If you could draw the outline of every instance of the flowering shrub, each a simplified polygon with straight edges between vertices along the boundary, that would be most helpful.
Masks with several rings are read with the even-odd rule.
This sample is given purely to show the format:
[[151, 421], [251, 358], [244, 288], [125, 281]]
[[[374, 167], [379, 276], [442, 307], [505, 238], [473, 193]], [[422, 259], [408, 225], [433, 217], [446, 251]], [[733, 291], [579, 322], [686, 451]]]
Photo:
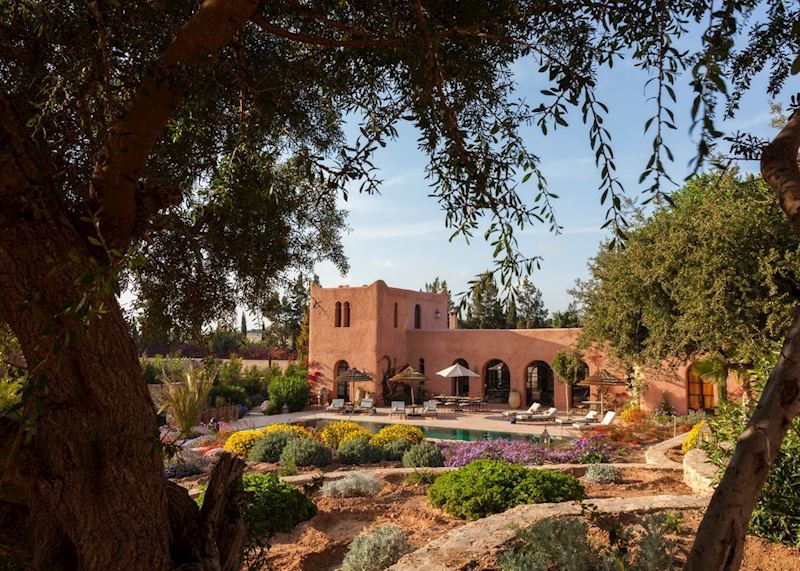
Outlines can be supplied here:
[[703, 420], [693, 426], [682, 443], [681, 448], [682, 453], [685, 454], [700, 444], [700, 436], [706, 422]]
[[335, 421], [325, 426], [320, 433], [320, 438], [325, 445], [338, 450], [340, 445], [351, 438], [361, 435], [371, 436], [371, 434], [366, 428], [359, 424], [351, 421]]
[[310, 429], [296, 425], [286, 424], [276, 424], [258, 429], [238, 431], [231, 434], [225, 443], [224, 449], [246, 459], [257, 439], [266, 434], [276, 431], [284, 431], [295, 435], [300, 438], [313, 438], [314, 434]]
[[616, 448], [608, 443], [603, 435], [590, 435], [575, 439], [565, 447], [550, 447], [539, 445], [527, 440], [513, 440], [505, 439], [472, 441], [466, 442], [444, 441], [438, 443], [444, 456], [445, 466], [452, 467], [464, 466], [476, 460], [486, 458], [502, 460], [515, 464], [532, 465], [570, 463], [589, 463], [616, 460], [620, 455]]
[[500, 513], [521, 504], [580, 500], [586, 497], [584, 489], [575, 477], [554, 470], [534, 469], [526, 468], [500, 460], [483, 459], [439, 476], [426, 493], [431, 504], [458, 518], [472, 520], [478, 519], [494, 513]]
[[637, 407], [633, 407], [631, 408], [625, 408], [620, 415], [621, 420], [626, 423], [631, 423], [640, 422], [648, 418], [648, 416], [641, 408]]
[[411, 445], [421, 443], [424, 437], [422, 430], [417, 427], [408, 425], [401, 425], [390, 425], [381, 429], [371, 438], [370, 442], [373, 446], [377, 446], [383, 449], [388, 443], [399, 440], [407, 441]]

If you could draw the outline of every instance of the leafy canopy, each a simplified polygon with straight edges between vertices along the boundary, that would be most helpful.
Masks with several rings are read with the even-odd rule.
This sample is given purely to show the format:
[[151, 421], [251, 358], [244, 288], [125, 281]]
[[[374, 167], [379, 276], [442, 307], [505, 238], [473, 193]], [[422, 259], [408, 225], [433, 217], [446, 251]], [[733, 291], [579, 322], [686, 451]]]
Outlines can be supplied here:
[[718, 356], [728, 363], [747, 363], [783, 337], [797, 306], [797, 284], [800, 277], [800, 238], [794, 233], [767, 185], [760, 178], [739, 176], [735, 173], [714, 172], [695, 177], [672, 197], [672, 205], [665, 205], [630, 231], [626, 249], [610, 251], [603, 247], [590, 264], [590, 280], [578, 284], [575, 293], [583, 306], [583, 342], [610, 342], [612, 352], [628, 363], [654, 363], [670, 357], [688, 357], [703, 354]]
[[[532, 123], [545, 135], [567, 124], [574, 109], [586, 127], [601, 177], [600, 195], [614, 239], [624, 238], [626, 225], [610, 132], [602, 125], [608, 110], [596, 92], [598, 74], [628, 57], [643, 73], [654, 110], [644, 127], [653, 138], [653, 151], [641, 176], [652, 196], [659, 196], [672, 153], [664, 141], [674, 125], [675, 83], [689, 69], [694, 93], [692, 116], [699, 139], [698, 159], [708, 156], [721, 134], [714, 125], [719, 113], [732, 116], [755, 74], [768, 69], [770, 95], [780, 94], [791, 71], [798, 70], [798, 9], [778, 0], [724, 2], [719, 7], [702, 0], [589, 2], [526, 0], [398, 3], [390, 0], [265, 3], [222, 49], [189, 65], [170, 66], [166, 80], [179, 102], [136, 175], [135, 199], [127, 203], [124, 221], [107, 220], [103, 199], [87, 193], [99, 153], [134, 100], [137, 87], [200, 3], [195, 1], [88, 4], [64, 0], [56, 11], [48, 1], [24, 0], [1, 5], [0, 65], [4, 97], [52, 168], [55, 191], [80, 229], [82, 217], [99, 215], [101, 233], [123, 228], [133, 235], [113, 236], [113, 244], [131, 245], [137, 261], [127, 276], [143, 310], [161, 320], [159, 327], [194, 332], [240, 305], [260, 309], [287, 273], [327, 258], [345, 269], [339, 236], [345, 217], [335, 206], [336, 193], [376, 192], [381, 185], [371, 161], [375, 150], [397, 137], [396, 123], [407, 120], [417, 128], [419, 147], [428, 156], [427, 177], [452, 233], [470, 238], [479, 231], [491, 243], [504, 292], [540, 260], [519, 250], [513, 231], [537, 222], [558, 230], [551, 203], [554, 196], [539, 172], [536, 151], [522, 142], [521, 128]], [[511, 66], [526, 56], [526, 65], [535, 66], [546, 87], [539, 94], [517, 93]], [[760, 143], [736, 133], [737, 150], [757, 152]], [[704, 32], [692, 51], [677, 48], [699, 27]], [[345, 141], [343, 126], [348, 121], [359, 124], [357, 141]]]

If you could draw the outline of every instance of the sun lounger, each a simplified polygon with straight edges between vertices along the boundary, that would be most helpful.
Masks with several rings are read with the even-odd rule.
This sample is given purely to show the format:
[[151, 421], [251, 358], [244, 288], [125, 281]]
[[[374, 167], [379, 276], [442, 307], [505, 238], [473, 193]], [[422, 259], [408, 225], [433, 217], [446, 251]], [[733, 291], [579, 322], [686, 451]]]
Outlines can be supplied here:
[[517, 415], [517, 420], [529, 421], [534, 422], [543, 422], [556, 420], [555, 419], [557, 415], [557, 409], [554, 407], [550, 407], [546, 412], [538, 414], [530, 414], [526, 413], [521, 415]]
[[359, 405], [355, 407], [354, 412], [363, 412], [368, 413], [375, 414], [376, 410], [373, 399], [362, 399]]
[[565, 419], [557, 418], [556, 421], [559, 424], [582, 424], [595, 423], [597, 422], [598, 412], [595, 410], [591, 410], [583, 418], [571, 419]]
[[502, 416], [507, 417], [505, 418], [526, 414], [536, 414], [541, 408], [541, 404], [535, 401], [527, 410], [523, 411], [514, 410], [506, 411], [502, 412]]
[[390, 419], [393, 415], [397, 414], [405, 417], [405, 401], [392, 401], [391, 404], [390, 415]]
[[616, 412], [612, 411], [608, 411], [600, 422], [588, 423], [574, 423], [573, 427], [580, 429], [592, 428], [598, 426], [608, 426], [615, 420], [616, 416]]
[[423, 404], [422, 416], [434, 416], [438, 418], [437, 405], [436, 401], [424, 401]]
[[324, 410], [332, 412], [340, 412], [344, 407], [344, 399], [333, 399], [330, 405]]

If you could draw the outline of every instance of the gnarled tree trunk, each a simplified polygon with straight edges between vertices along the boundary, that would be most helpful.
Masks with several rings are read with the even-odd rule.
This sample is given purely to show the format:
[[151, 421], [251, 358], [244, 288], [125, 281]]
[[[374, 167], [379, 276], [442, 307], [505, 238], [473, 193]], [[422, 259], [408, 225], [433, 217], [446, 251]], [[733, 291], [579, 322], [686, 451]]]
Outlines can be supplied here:
[[[787, 431], [800, 410], [800, 311], [787, 334], [776, 368], [772, 372], [759, 402], [746, 429], [739, 438], [732, 458], [713, 496], [699, 529], [685, 567], [689, 571], [737, 570], [742, 562], [744, 543], [750, 517]], [[763, 177], [775, 192], [782, 208], [796, 231], [800, 234], [800, 173], [798, 169], [797, 156], [800, 145], [800, 113], [795, 113], [772, 143], [763, 151], [761, 163]]]
[[[46, 149], [38, 148], [9, 96], [0, 90], [0, 319], [8, 323], [19, 341], [36, 387], [28, 401], [29, 442], [6, 448], [6, 461], [20, 464], [22, 486], [15, 488], [17, 497], [0, 504], [0, 515], [30, 522], [20, 535], [31, 544], [21, 547], [36, 568], [125, 569], [161, 570], [184, 564], [189, 568], [233, 570], [240, 560], [244, 529], [239, 513], [241, 461], [225, 456], [212, 477], [213, 491], [201, 514], [183, 491], [165, 481], [153, 407], [126, 324], [112, 291], [101, 287], [113, 276], [112, 259], [92, 240], [102, 237], [110, 247], [123, 252], [138, 230], [162, 207], [175, 198], [152, 188], [145, 197], [139, 181], [152, 148], [174, 110], [185, 99], [186, 82], [169, 80], [177, 70], [187, 73], [230, 40], [258, 8], [258, 0], [205, 0], [142, 80], [127, 111], [111, 129], [96, 159], [89, 189], [75, 189], [74, 197], [89, 196], [85, 205], [66, 207]], [[97, 216], [99, 231], [79, 219], [90, 213]], [[103, 310], [83, 315], [88, 303]], [[21, 531], [2, 529], [1, 534]]]

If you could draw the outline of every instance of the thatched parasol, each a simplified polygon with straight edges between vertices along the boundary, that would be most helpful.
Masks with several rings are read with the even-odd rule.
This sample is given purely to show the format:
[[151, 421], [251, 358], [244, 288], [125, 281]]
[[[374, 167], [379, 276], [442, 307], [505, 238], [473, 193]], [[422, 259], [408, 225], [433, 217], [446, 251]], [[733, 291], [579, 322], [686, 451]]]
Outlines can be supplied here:
[[360, 382], [373, 381], [372, 377], [363, 371], [355, 368], [350, 368], [342, 374], [335, 378], [339, 382], [350, 382], [353, 386], [352, 394], [355, 395], [355, 383]]
[[602, 390], [614, 386], [627, 386], [627, 383], [606, 370], [607, 369], [603, 369], [592, 375], [591, 375], [578, 383], [579, 386], [593, 386], [601, 388], [598, 390], [600, 397], [600, 415], [602, 416], [604, 412], [604, 398], [605, 390]]
[[419, 383], [428, 380], [426, 376], [409, 366], [398, 374], [389, 379], [391, 382], [404, 382], [409, 383], [412, 387], [411, 395], [412, 399], [412, 405], [414, 405], [414, 395], [415, 383]]

